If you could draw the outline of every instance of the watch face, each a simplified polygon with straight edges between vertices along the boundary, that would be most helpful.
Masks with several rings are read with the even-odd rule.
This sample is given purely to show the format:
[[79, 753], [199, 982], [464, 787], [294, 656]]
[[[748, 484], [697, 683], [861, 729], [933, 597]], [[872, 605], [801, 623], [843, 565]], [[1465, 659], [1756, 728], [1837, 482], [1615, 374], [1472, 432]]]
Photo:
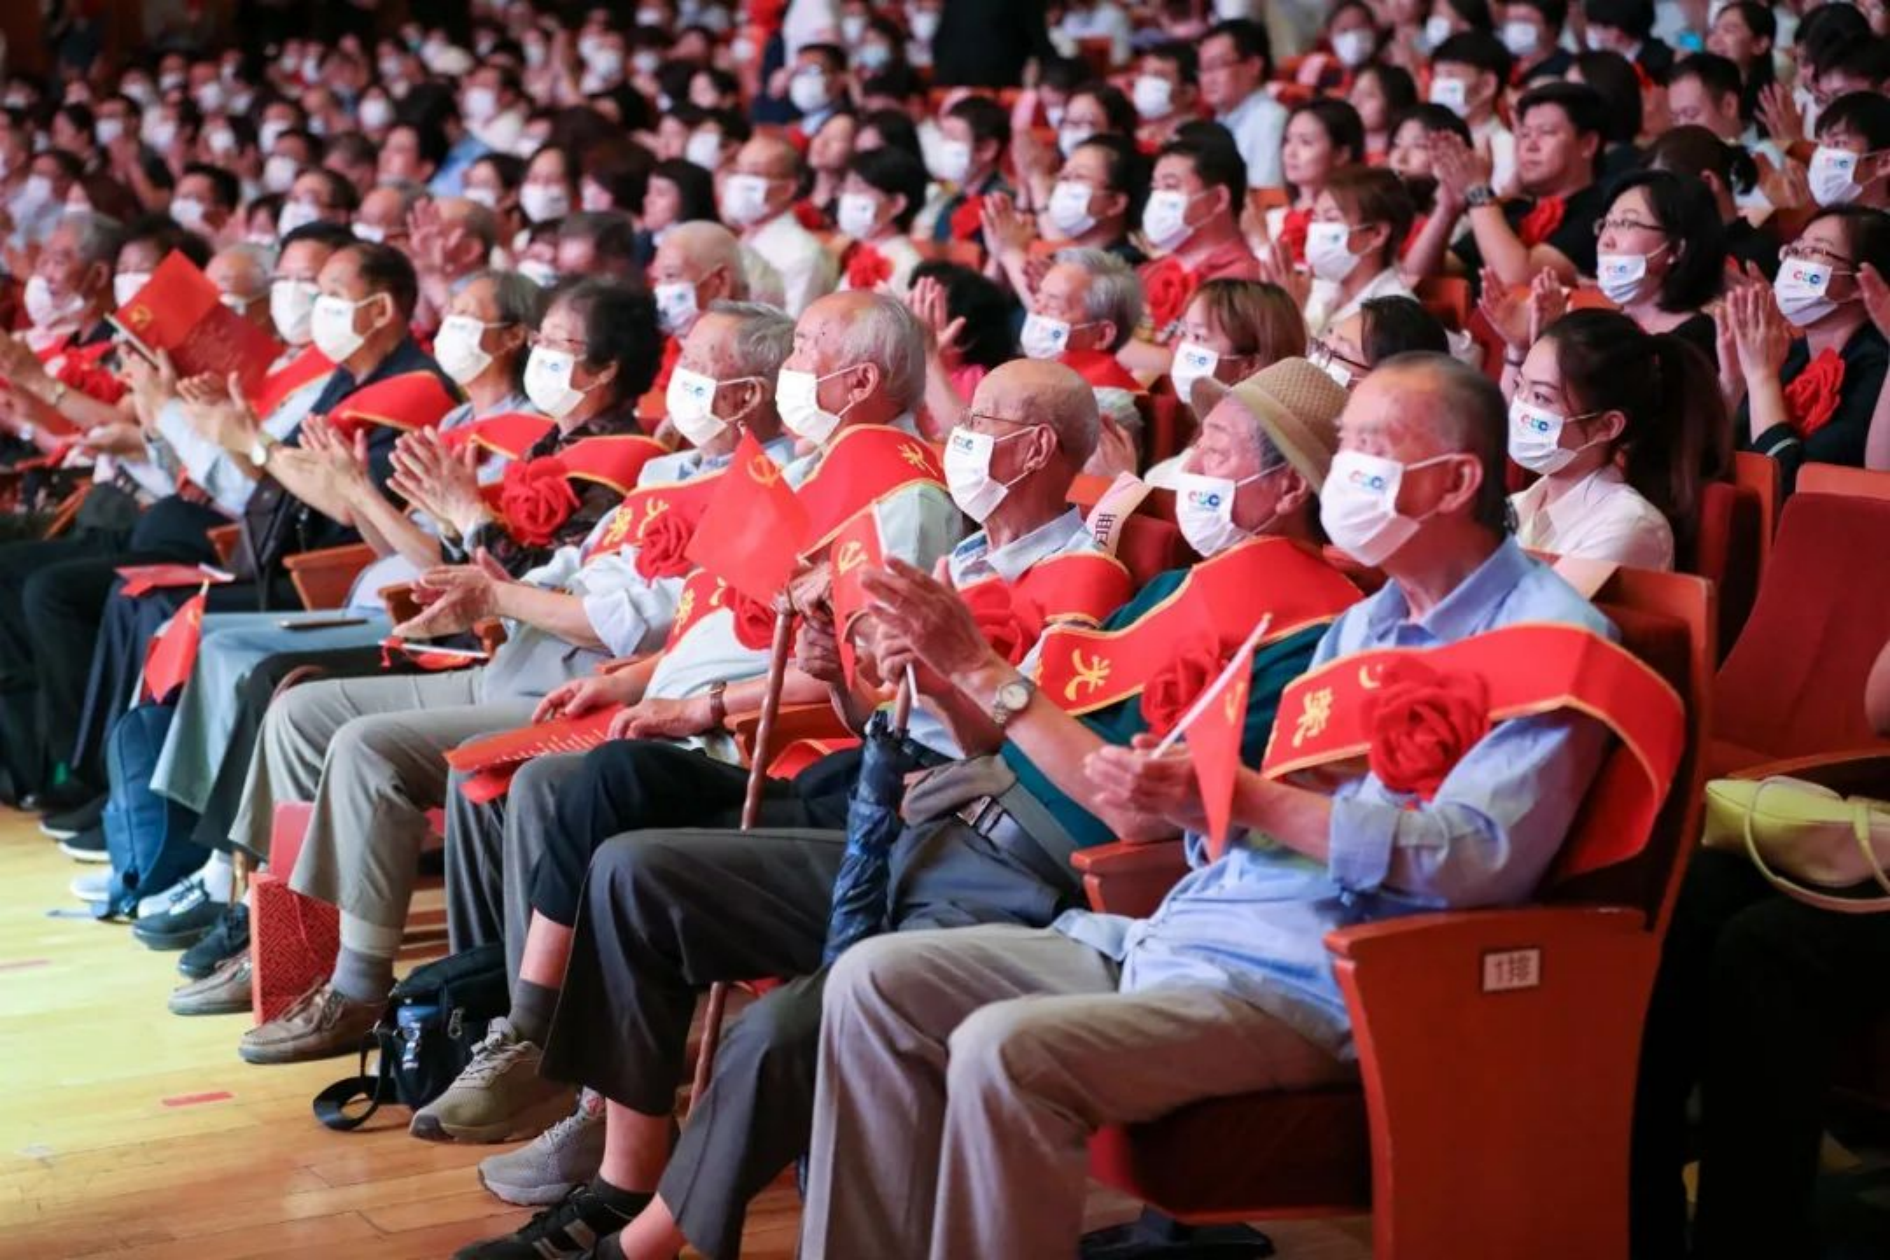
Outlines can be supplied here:
[[1030, 688], [1018, 680], [1003, 685], [997, 692], [997, 699], [1003, 707], [1013, 713], [1019, 712], [1028, 706], [1030, 698]]

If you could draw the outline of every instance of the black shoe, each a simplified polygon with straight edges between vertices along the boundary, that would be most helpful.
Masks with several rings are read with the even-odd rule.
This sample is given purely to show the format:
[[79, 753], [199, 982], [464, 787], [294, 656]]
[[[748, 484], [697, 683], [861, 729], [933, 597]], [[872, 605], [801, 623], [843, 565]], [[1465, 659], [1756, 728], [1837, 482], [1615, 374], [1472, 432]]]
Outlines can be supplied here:
[[652, 1195], [619, 1190], [599, 1181], [576, 1188], [560, 1202], [540, 1212], [513, 1234], [470, 1245], [455, 1253], [454, 1260], [552, 1260], [589, 1255], [601, 1239], [619, 1232], [652, 1200]]
[[149, 948], [160, 951], [189, 949], [213, 930], [224, 910], [224, 904], [209, 899], [200, 879], [193, 877], [180, 884], [172, 896], [169, 909], [163, 914], [139, 919], [132, 927], [133, 934]]
[[240, 902], [220, 907], [222, 912], [210, 932], [184, 952], [178, 963], [179, 973], [195, 981], [210, 975], [226, 960], [247, 951], [249, 947], [249, 921], [247, 907]]
[[84, 832], [59, 841], [58, 847], [62, 853], [76, 861], [88, 863], [105, 863], [111, 860], [102, 826], [96, 826]]
[[42, 833], [56, 840], [66, 840], [90, 830], [100, 825], [108, 798], [104, 796], [98, 796], [72, 809], [47, 814], [43, 816], [39, 826]]
[[69, 778], [57, 784], [45, 787], [27, 796], [22, 802], [23, 808], [43, 814], [57, 813], [74, 809], [87, 804], [100, 794], [95, 789], [77, 779]]

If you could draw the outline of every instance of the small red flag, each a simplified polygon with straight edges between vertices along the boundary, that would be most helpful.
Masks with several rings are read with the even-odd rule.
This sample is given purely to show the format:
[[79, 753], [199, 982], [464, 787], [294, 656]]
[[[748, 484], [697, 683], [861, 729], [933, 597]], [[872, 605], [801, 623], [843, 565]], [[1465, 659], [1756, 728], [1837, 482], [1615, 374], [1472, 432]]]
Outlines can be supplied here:
[[769, 603], [786, 587], [810, 528], [807, 511], [785, 479], [782, 469], [749, 432], [744, 431], [728, 472], [722, 476], [685, 550], [685, 556], [753, 601]]
[[1254, 644], [1250, 641], [1241, 648], [1213, 688], [1213, 697], [1187, 730], [1187, 745], [1194, 764], [1208, 822], [1206, 845], [1210, 860], [1220, 858], [1228, 842], [1235, 785], [1242, 765], [1241, 754], [1247, 714]]
[[188, 680], [194, 667], [201, 639], [201, 623], [207, 606], [207, 588], [181, 605], [171, 620], [151, 641], [147, 649], [144, 670], [144, 691], [150, 701], [162, 703]]

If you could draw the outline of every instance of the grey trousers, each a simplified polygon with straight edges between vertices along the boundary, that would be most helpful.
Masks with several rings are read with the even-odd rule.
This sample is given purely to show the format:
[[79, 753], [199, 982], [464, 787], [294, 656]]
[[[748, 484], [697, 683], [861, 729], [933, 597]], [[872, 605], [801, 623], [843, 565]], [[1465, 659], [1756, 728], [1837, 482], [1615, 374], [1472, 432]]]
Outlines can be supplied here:
[[485, 804], [472, 803], [458, 789], [464, 776], [452, 771], [447, 792], [446, 870], [449, 947], [456, 953], [487, 942], [503, 941], [509, 984], [516, 985], [531, 914], [532, 871], [544, 848], [546, 831], [554, 825], [558, 787], [584, 767], [585, 753], [543, 756], [529, 761], [516, 773], [506, 796]]
[[801, 1252], [803, 1260], [871, 1260], [890, 1256], [943, 1259], [1071, 1256], [1080, 1234], [1086, 1186], [1086, 1138], [1099, 1126], [1153, 1119], [1199, 1099], [1259, 1091], [1300, 1089], [1347, 1079], [1354, 1071], [1277, 1019], [1224, 990], [1186, 985], [1119, 994], [1116, 961], [1055, 931], [998, 925], [947, 933], [904, 933], [867, 940], [836, 963], [827, 985]]
[[[591, 863], [575, 931], [572, 957], [543, 1062], [545, 1075], [591, 1086], [613, 1101], [650, 1116], [673, 1110], [698, 990], [712, 982], [788, 976], [796, 978], [768, 993], [729, 1027], [717, 1056], [710, 1088], [694, 1105], [658, 1190], [693, 1247], [715, 1260], [738, 1256], [748, 1201], [805, 1150], [810, 1130], [825, 974], [820, 968], [832, 889], [845, 848], [842, 833], [808, 831], [675, 831], [638, 832], [607, 843]], [[1043, 925], [1079, 896], [1073, 873], [1056, 884], [954, 819], [907, 828], [894, 853], [891, 894], [899, 929], [993, 922]]]
[[312, 801], [316, 807], [290, 883], [297, 891], [337, 905], [347, 914], [386, 929], [403, 926], [417, 873], [418, 855], [428, 834], [427, 811], [443, 805], [448, 773], [443, 754], [472, 737], [525, 725], [535, 705], [530, 699], [478, 703], [479, 670], [460, 670], [441, 673], [318, 681], [291, 689], [269, 709], [231, 840], [266, 853], [273, 808], [279, 802]]

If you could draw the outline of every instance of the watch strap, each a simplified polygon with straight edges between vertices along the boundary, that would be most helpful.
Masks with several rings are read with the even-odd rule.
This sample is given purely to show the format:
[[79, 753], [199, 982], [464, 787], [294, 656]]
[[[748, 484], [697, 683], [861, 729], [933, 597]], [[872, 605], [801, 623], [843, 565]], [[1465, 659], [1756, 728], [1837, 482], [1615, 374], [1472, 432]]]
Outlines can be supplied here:
[[710, 718], [710, 724], [712, 728], [718, 729], [724, 726], [728, 713], [725, 695], [727, 685], [726, 681], [716, 681], [711, 687], [708, 693]]

